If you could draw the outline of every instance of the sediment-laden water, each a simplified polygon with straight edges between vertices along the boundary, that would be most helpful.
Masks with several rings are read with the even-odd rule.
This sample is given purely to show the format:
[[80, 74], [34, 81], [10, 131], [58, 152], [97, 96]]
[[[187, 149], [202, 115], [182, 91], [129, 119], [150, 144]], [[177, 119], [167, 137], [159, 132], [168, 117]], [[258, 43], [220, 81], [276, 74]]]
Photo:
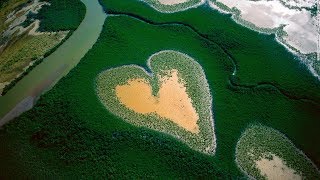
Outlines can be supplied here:
[[[77, 29], [68, 40], [64, 43], [54, 52], [51, 55], [44, 59], [42, 63], [36, 67], [26, 76], [21, 80], [5, 95], [0, 97], [0, 126], [2, 125], [14, 117], [31, 108], [30, 104], [33, 104], [40, 95], [52, 87], [75, 66], [94, 44], [98, 38], [102, 29], [106, 16], [98, 0], [80, 0], [86, 5], [86, 15], [82, 22]], [[28, 106], [23, 106], [23, 104], [28, 104]]]

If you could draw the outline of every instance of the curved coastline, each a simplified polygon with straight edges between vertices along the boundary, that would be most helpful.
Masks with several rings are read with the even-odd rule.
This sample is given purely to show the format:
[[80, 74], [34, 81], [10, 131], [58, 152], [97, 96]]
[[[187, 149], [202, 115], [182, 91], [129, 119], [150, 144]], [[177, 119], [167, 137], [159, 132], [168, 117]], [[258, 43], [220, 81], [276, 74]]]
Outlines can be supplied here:
[[79, 26], [68, 39], [49, 56], [44, 59], [43, 62], [36, 67], [10, 90], [5, 95], [0, 97], [0, 127], [10, 120], [18, 116], [32, 107], [33, 106], [22, 106], [27, 102], [33, 105], [39, 96], [51, 88], [74, 67], [91, 48], [98, 38], [102, 29], [106, 16], [104, 11], [98, 0], [94, 1], [90, 0], [80, 0], [86, 5], [86, 14], [83, 20]]
[[[320, 80], [319, 72], [317, 72], [317, 68], [313, 65], [317, 58], [320, 59], [317, 56], [318, 53], [314, 50], [314, 51], [310, 50], [310, 51], [303, 50], [302, 46], [298, 47], [294, 45], [293, 41], [286, 39], [288, 32], [284, 29], [289, 25], [285, 24], [280, 25], [277, 27], [263, 27], [244, 19], [241, 15], [240, 10], [235, 7], [231, 8], [225, 5], [221, 2], [217, 2], [212, 0], [208, 0], [208, 6], [213, 9], [223, 14], [227, 14], [231, 16], [231, 19], [240, 25], [257, 32], [263, 34], [269, 35], [274, 34], [275, 36], [275, 40], [281, 45], [288, 51], [296, 56], [298, 56], [300, 61], [306, 66], [313, 76]], [[306, 8], [298, 8], [293, 6], [289, 7], [286, 4], [282, 6], [287, 7], [291, 10], [301, 10]], [[283, 3], [281, 0], [279, 3]], [[318, 30], [319, 28], [319, 22], [318, 24]]]
[[[195, 8], [202, 5], [206, 3], [206, 0], [200, 0], [196, 3], [197, 0], [187, 1], [180, 4], [181, 3], [170, 5], [164, 5], [166, 4], [157, 3], [151, 0], [139, 0], [146, 4], [150, 6], [157, 11], [168, 14], [173, 13], [184, 11], [189, 10], [187, 9]], [[191, 1], [195, 1], [194, 4], [189, 4], [193, 2]], [[170, 10], [170, 6], [172, 7], [172, 10]]]

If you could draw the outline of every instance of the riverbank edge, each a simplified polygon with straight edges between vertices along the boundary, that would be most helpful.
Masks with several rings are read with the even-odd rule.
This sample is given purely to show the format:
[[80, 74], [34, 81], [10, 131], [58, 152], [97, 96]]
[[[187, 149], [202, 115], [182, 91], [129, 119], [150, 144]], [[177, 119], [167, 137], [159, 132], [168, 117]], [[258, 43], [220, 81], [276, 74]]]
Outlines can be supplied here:
[[[42, 57], [31, 62], [30, 65], [25, 68], [26, 69], [6, 85], [4, 87], [2, 90], [2, 93], [0, 90], [0, 96], [3, 96], [7, 94], [17, 83], [27, 75], [38, 65], [47, 57], [49, 56], [59, 48], [65, 41], [69, 39], [74, 32], [76, 30], [69, 30], [69, 31], [65, 38], [63, 38], [63, 40], [55, 46], [47, 51]], [[84, 18], [87, 10], [85, 7], [85, 11], [83, 17], [80, 18], [83, 20]], [[80, 2], [85, 6], [83, 2], [81, 0]], [[78, 26], [81, 24], [81, 21]]]

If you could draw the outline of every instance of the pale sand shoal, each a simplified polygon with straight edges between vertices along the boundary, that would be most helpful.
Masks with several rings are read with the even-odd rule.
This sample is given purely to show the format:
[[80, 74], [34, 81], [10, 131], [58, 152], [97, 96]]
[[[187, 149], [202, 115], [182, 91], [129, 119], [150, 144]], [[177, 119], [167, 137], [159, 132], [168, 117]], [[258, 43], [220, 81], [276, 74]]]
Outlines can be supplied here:
[[166, 5], [174, 5], [184, 3], [188, 1], [189, 0], [158, 0], [161, 4]]
[[296, 171], [292, 169], [285, 164], [282, 159], [277, 156], [273, 154], [271, 154], [273, 158], [274, 159], [270, 160], [265, 158], [263, 158], [255, 162], [257, 167], [261, 172], [261, 176], [262, 175], [268, 178], [266, 179], [273, 180], [298, 180], [303, 178], [298, 174], [294, 172]]
[[130, 109], [138, 113], [142, 114], [146, 114], [155, 113], [161, 117], [165, 118], [170, 120], [179, 126], [193, 133], [199, 133], [199, 127], [197, 123], [199, 117], [197, 113], [192, 104], [191, 98], [188, 95], [182, 79], [178, 77], [178, 71], [174, 69], [168, 72], [167, 75], [162, 77], [158, 76], [160, 81], [160, 88], [157, 96], [152, 96], [152, 88], [150, 84], [147, 80], [141, 78], [139, 79], [131, 79], [124, 85], [118, 85], [115, 87], [116, 95], [121, 103]]

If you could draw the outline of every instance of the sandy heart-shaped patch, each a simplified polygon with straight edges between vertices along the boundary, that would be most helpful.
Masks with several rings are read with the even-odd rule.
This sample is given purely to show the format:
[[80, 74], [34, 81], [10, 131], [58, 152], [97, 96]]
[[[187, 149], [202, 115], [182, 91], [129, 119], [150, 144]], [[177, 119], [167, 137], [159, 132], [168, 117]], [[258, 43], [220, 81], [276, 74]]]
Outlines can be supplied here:
[[175, 51], [167, 50], [156, 53], [148, 59], [148, 66], [152, 72], [150, 75], [145, 69], [135, 65], [128, 65], [109, 69], [100, 73], [97, 78], [97, 84], [96, 88], [98, 97], [108, 110], [128, 122], [137, 126], [143, 126], [169, 134], [181, 140], [194, 149], [209, 154], [214, 154], [216, 144], [214, 132], [212, 109], [212, 100], [209, 87], [203, 71], [200, 65], [190, 57], [184, 54]]
[[158, 77], [160, 82], [159, 89], [157, 96], [152, 95], [152, 88], [149, 82], [144, 79], [132, 79], [128, 81], [128, 84], [116, 86], [116, 94], [121, 104], [123, 104], [128, 108], [138, 113], [147, 114], [154, 113], [159, 116], [170, 120], [179, 126], [193, 133], [199, 133], [199, 128], [197, 124], [199, 117], [193, 106], [190, 98], [187, 93], [184, 84], [180, 81], [179, 83], [178, 70], [172, 70], [167, 72], [167, 75]]

